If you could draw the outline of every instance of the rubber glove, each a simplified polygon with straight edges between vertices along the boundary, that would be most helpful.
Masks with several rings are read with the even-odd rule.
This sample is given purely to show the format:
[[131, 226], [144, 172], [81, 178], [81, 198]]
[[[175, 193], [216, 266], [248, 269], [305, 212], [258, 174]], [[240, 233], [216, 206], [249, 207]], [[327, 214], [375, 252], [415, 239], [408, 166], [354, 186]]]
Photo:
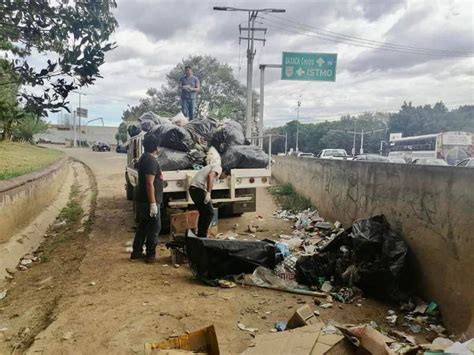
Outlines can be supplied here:
[[204, 203], [207, 204], [211, 201], [211, 193], [209, 192], [207, 192], [205, 197], [204, 199]]
[[153, 218], [157, 216], [158, 212], [158, 208], [157, 203], [151, 203], [150, 206], [150, 217]]

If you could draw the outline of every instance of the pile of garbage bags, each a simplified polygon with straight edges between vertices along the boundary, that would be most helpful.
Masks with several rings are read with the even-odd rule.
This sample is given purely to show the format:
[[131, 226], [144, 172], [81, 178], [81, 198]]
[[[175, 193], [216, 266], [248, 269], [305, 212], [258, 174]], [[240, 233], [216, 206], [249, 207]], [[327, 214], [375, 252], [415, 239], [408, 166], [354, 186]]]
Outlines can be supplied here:
[[269, 157], [259, 147], [248, 145], [245, 140], [242, 127], [238, 122], [230, 120], [219, 122], [211, 118], [204, 118], [190, 121], [181, 113], [171, 118], [162, 117], [152, 112], [145, 112], [138, 120], [137, 124], [129, 125], [127, 130], [131, 138], [145, 131], [145, 135], [154, 135], [158, 140], [161, 148], [158, 159], [163, 171], [175, 170], [198, 169], [207, 164], [206, 157], [210, 147], [216, 148], [214, 153], [220, 154], [224, 172], [237, 168], [264, 168], [268, 165]]

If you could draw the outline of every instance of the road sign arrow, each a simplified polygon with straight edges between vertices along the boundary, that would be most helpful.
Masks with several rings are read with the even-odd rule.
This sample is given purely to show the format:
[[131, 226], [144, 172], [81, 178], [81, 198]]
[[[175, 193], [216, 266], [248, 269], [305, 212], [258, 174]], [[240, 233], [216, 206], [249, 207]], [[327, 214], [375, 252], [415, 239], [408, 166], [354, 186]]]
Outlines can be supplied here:
[[316, 62], [319, 66], [320, 67], [325, 63], [324, 59], [321, 57], [320, 56]]
[[298, 76], [302, 76], [305, 72], [305, 70], [300, 67], [296, 72]]

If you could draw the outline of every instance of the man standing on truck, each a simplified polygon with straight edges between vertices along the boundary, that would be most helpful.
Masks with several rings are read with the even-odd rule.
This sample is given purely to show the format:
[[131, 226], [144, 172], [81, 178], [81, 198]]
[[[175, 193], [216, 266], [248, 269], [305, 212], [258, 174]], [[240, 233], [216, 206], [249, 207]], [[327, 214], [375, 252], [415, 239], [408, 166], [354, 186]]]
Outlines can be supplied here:
[[[163, 176], [160, 167], [156, 158], [158, 151], [158, 141], [153, 135], [146, 135], [143, 140], [144, 151], [137, 164], [138, 178], [136, 196], [136, 210], [138, 219], [138, 223], [133, 245], [133, 250], [130, 257], [132, 261], [144, 259], [146, 263], [156, 263], [156, 250], [161, 224], [160, 207], [163, 197]], [[143, 248], [144, 244], [146, 248], [146, 254], [143, 254]]]
[[181, 97], [182, 111], [185, 116], [189, 118], [189, 120], [193, 120], [197, 93], [200, 91], [200, 83], [197, 77], [192, 75], [192, 70], [191, 66], [185, 66], [185, 75], [180, 79]]
[[207, 238], [207, 235], [209, 227], [214, 215], [214, 208], [211, 199], [211, 192], [214, 184], [222, 173], [222, 167], [218, 164], [211, 164], [204, 167], [197, 172], [191, 181], [189, 191], [192, 199], [199, 213], [197, 236], [201, 238]]

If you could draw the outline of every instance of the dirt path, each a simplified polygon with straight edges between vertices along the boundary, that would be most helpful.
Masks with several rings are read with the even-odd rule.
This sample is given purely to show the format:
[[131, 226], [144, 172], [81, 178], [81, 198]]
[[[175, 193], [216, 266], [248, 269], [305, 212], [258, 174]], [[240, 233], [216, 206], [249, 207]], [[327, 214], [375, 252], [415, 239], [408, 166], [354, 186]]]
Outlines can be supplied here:
[[[143, 344], [215, 324], [222, 354], [237, 354], [253, 343], [252, 335], [237, 328], [238, 321], [248, 326], [258, 328], [261, 333], [269, 332], [277, 320], [287, 320], [301, 303], [313, 304], [312, 297], [293, 295], [264, 289], [239, 287], [231, 289], [210, 288], [194, 280], [188, 267], [175, 268], [170, 266], [169, 253], [160, 242], [159, 264], [131, 263], [125, 251], [125, 243], [133, 238], [132, 204], [125, 199], [124, 178], [125, 155], [70, 149], [67, 153], [84, 162], [91, 168], [97, 182], [98, 194], [94, 220], [90, 234], [68, 231], [73, 236], [59, 240], [56, 249], [52, 250], [49, 262], [40, 264], [27, 272], [17, 272], [7, 303], [0, 304], [0, 329], [4, 323], [8, 329], [0, 343], [0, 353], [9, 353], [15, 348], [32, 353], [56, 354], [63, 353], [143, 353]], [[271, 215], [276, 207], [266, 190], [258, 190], [257, 213], [219, 221], [220, 231], [227, 231], [237, 222], [242, 233], [247, 224], [258, 216], [264, 217], [259, 223], [266, 231], [256, 237], [268, 237], [290, 230], [290, 225], [284, 221], [272, 219]], [[362, 300], [363, 306], [347, 305], [341, 308], [320, 310], [323, 320], [334, 319], [338, 321], [356, 323], [373, 320], [382, 324], [388, 308], [370, 300]], [[77, 176], [83, 186], [91, 183], [86, 173]], [[44, 283], [49, 286], [38, 286], [38, 282], [46, 279], [53, 274], [53, 279]], [[27, 328], [30, 335], [22, 340], [22, 332]], [[54, 243], [55, 238], [50, 238], [47, 243]]]

